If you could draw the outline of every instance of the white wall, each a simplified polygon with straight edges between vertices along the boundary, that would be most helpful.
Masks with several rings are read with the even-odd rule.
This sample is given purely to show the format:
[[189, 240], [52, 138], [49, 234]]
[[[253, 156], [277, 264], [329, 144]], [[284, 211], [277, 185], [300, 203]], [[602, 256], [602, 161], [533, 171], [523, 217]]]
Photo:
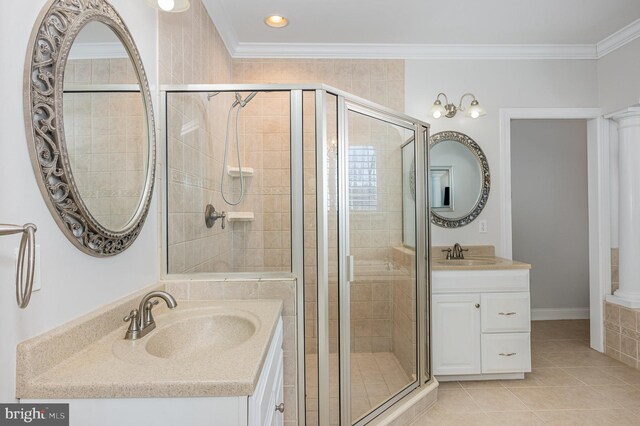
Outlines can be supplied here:
[[587, 120], [513, 120], [511, 126], [513, 257], [519, 259], [524, 259], [534, 265], [530, 277], [532, 309], [544, 309], [589, 308], [589, 233], [587, 155]]
[[[432, 123], [432, 133], [444, 130], [454, 130], [465, 133], [475, 140], [484, 151], [488, 159], [491, 173], [492, 185], [487, 205], [479, 218], [488, 221], [488, 233], [479, 234], [477, 220], [465, 227], [452, 230], [432, 226], [432, 245], [450, 245], [456, 242], [464, 244], [494, 245], [499, 256], [502, 252], [500, 229], [500, 212], [499, 193], [500, 189], [499, 170], [500, 159], [499, 144], [499, 109], [523, 107], [598, 107], [596, 61], [522, 60], [408, 60], [405, 65], [406, 75], [405, 96], [407, 113]], [[473, 121], [460, 113], [452, 119], [443, 118], [436, 120], [427, 115], [438, 92], [444, 92], [457, 103], [461, 94], [472, 91], [487, 110], [487, 116]]]
[[[157, 188], [145, 227], [132, 247], [124, 253], [113, 258], [99, 259], [83, 254], [66, 239], [52, 218], [38, 189], [30, 161], [25, 136], [22, 89], [24, 60], [31, 31], [37, 16], [44, 5], [45, 0], [22, 0], [3, 3], [0, 30], [0, 50], [3, 56], [3, 65], [0, 69], [2, 97], [0, 116], [2, 135], [0, 149], [0, 223], [17, 223], [34, 222], [38, 225], [37, 240], [41, 248], [42, 290], [33, 294], [30, 305], [24, 310], [19, 310], [15, 303], [15, 274], [13, 254], [20, 237], [0, 237], [0, 334], [2, 341], [0, 348], [0, 401], [11, 401], [15, 394], [15, 347], [18, 342], [41, 333], [126, 294], [157, 281], [159, 276]], [[143, 1], [110, 0], [128, 24], [142, 57], [152, 88], [157, 82], [156, 26], [156, 12]]]
[[599, 101], [605, 115], [640, 103], [640, 37], [598, 60], [598, 81]]

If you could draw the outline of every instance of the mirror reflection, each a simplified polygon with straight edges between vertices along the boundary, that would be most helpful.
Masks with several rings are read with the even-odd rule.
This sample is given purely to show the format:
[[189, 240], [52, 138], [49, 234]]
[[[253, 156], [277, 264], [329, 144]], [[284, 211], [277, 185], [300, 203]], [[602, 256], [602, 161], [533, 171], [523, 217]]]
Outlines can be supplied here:
[[95, 220], [108, 230], [117, 231], [124, 230], [133, 218], [140, 204], [145, 188], [149, 153], [146, 114], [144, 99], [141, 93], [136, 71], [125, 47], [111, 28], [103, 23], [95, 21], [86, 25], [79, 33], [74, 41], [64, 73], [63, 113], [67, 152], [75, 183], [85, 205]]
[[453, 200], [453, 166], [433, 166], [430, 170], [430, 180], [431, 184], [430, 199], [430, 203], [432, 211], [454, 211]]
[[[479, 163], [473, 153], [465, 146], [453, 140], [446, 140], [432, 147], [431, 152], [431, 207], [445, 218], [457, 218], [467, 215], [474, 207], [480, 195], [481, 187], [481, 171]], [[455, 172], [456, 187], [454, 192], [453, 178]]]

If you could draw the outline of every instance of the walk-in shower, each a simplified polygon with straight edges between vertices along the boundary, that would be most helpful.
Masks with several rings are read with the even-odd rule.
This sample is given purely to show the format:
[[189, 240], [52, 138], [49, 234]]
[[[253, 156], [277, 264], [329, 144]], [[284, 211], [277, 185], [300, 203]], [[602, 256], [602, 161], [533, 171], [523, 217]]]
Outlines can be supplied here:
[[[426, 208], [426, 177], [428, 124], [324, 85], [191, 85], [163, 87], [162, 105], [166, 118], [166, 218], [165, 265], [167, 278], [246, 280], [297, 280], [295, 324], [289, 348], [297, 359], [295, 391], [296, 423], [303, 425], [336, 425], [365, 424], [430, 382], [428, 325], [429, 293], [428, 252], [428, 216]], [[227, 226], [206, 227], [204, 209], [208, 204], [226, 213]], [[222, 182], [227, 180], [231, 204], [225, 203]], [[230, 141], [236, 140], [236, 156], [228, 156]], [[403, 202], [410, 192], [415, 202]], [[236, 122], [230, 125], [234, 107]]]

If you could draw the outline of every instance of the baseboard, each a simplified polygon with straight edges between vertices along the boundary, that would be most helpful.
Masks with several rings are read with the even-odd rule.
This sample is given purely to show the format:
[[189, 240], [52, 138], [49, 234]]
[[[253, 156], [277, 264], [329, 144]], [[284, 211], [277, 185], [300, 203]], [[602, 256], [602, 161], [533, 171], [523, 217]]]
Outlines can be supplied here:
[[586, 319], [590, 319], [590, 310], [589, 306], [584, 308], [537, 308], [531, 309], [531, 321], [548, 320], [563, 320]]

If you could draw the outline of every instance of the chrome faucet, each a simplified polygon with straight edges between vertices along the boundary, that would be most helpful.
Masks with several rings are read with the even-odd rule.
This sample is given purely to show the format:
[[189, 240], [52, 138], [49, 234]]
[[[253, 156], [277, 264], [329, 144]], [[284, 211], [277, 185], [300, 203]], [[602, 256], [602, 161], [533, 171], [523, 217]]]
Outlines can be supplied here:
[[154, 298], [162, 298], [170, 309], [174, 309], [177, 305], [175, 298], [167, 292], [161, 291], [153, 291], [143, 296], [138, 309], [133, 309], [130, 314], [123, 318], [125, 322], [130, 321], [129, 327], [125, 336], [125, 340], [136, 340], [143, 337], [155, 328], [156, 324], [152, 314], [152, 308], [159, 303], [157, 300], [150, 300]]
[[464, 254], [462, 253], [469, 250], [467, 249], [463, 249], [461, 245], [459, 243], [455, 243], [451, 254], [451, 259], [460, 259], [458, 260], [464, 259]]

